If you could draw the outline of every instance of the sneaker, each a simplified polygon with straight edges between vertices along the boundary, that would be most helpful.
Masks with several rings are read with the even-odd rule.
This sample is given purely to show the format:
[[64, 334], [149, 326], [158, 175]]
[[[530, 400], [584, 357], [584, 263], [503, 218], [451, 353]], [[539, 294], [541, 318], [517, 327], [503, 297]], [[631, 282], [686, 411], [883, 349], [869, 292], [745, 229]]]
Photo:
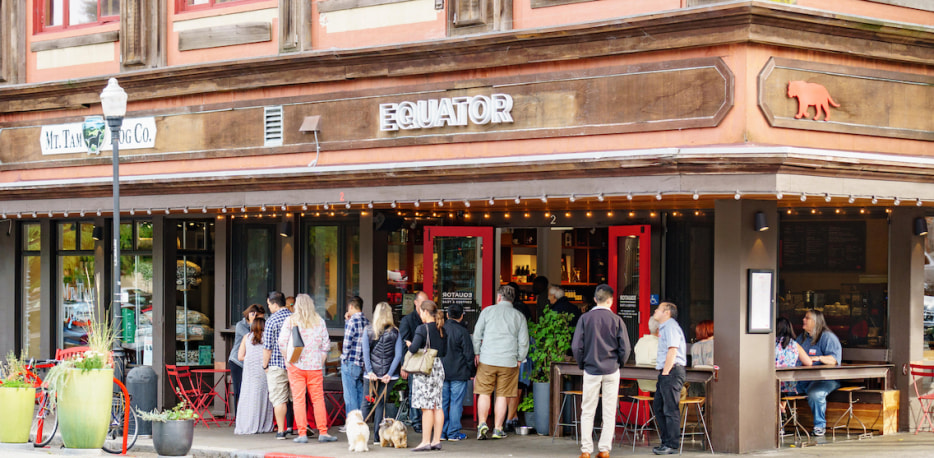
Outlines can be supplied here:
[[293, 442], [298, 443], [308, 443], [308, 439], [307, 435], [300, 435], [293, 439]]
[[814, 427], [812, 434], [817, 437], [821, 437], [825, 435], [825, 428], [823, 427]]
[[333, 442], [338, 440], [336, 436], [334, 436], [322, 434], [318, 438], [318, 442]]
[[463, 433], [458, 433], [456, 434], [448, 437], [447, 440], [450, 441], [460, 441], [465, 440], [467, 439], [467, 435]]
[[285, 440], [287, 437], [287, 433], [285, 432], [277, 432], [276, 437], [277, 440]]
[[507, 420], [504, 425], [504, 432], [513, 432], [517, 431], [519, 424], [518, 418], [515, 419]]
[[489, 431], [489, 429], [486, 423], [481, 423], [478, 427], [478, 433], [477, 440], [483, 440], [487, 439], [487, 434]]
[[495, 429], [493, 435], [492, 433], [492, 438], [495, 439], [502, 439], [507, 437], [507, 435], [503, 430], [499, 429]]

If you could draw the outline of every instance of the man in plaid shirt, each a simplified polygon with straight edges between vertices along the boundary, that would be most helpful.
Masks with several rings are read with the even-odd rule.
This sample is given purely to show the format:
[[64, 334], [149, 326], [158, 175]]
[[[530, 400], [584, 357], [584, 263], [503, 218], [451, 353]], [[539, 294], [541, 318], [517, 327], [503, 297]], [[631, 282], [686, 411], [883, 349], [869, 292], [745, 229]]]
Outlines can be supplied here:
[[343, 388], [343, 396], [347, 413], [361, 408], [364, 396], [363, 377], [364, 366], [362, 340], [365, 335], [365, 328], [370, 324], [362, 312], [363, 300], [359, 296], [355, 296], [347, 303], [347, 311], [345, 315], [345, 323], [343, 345], [341, 359], [341, 377]]
[[274, 291], [268, 294], [267, 304], [272, 314], [265, 324], [262, 341], [263, 345], [263, 368], [266, 372], [269, 398], [274, 408], [274, 413], [278, 430], [276, 439], [281, 440], [286, 439], [286, 419], [288, 408], [288, 404], [291, 400], [290, 387], [285, 365], [285, 359], [278, 348], [277, 341], [283, 322], [292, 314], [285, 306], [285, 298], [282, 292]]

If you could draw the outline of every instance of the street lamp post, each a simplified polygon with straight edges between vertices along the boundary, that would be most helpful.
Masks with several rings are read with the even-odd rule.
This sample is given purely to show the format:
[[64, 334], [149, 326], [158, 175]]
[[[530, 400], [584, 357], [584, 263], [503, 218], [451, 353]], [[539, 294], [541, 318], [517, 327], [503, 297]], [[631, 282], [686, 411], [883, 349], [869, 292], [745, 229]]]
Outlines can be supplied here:
[[[121, 318], [121, 281], [120, 227], [119, 172], [119, 153], [120, 133], [126, 110], [127, 94], [119, 85], [115, 78], [110, 78], [100, 96], [103, 112], [109, 128], [111, 132], [113, 177], [113, 284], [112, 303], [113, 325], [117, 329], [122, 329]], [[114, 359], [123, 361], [117, 357], [122, 355], [122, 346], [121, 339], [114, 339]], [[121, 367], [120, 372], [125, 368]]]

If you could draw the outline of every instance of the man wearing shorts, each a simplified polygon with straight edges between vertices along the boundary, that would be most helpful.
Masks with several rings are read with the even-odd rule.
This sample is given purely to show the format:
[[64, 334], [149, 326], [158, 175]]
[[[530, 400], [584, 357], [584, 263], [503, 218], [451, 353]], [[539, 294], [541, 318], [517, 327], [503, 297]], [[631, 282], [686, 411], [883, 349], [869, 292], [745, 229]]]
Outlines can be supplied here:
[[496, 304], [483, 309], [476, 323], [472, 340], [476, 355], [477, 371], [474, 384], [474, 393], [478, 395], [478, 440], [486, 439], [489, 428], [487, 424], [493, 391], [497, 394], [494, 417], [495, 426], [492, 438], [497, 439], [506, 437], [503, 429], [507, 407], [507, 398], [518, 396], [518, 385], [519, 365], [526, 359], [529, 348], [529, 338], [527, 324], [524, 315], [513, 307], [512, 303], [515, 298], [515, 292], [512, 287], [505, 285], [499, 288]]
[[273, 291], [267, 296], [267, 304], [272, 314], [265, 324], [262, 341], [264, 349], [263, 356], [263, 367], [266, 372], [269, 398], [274, 408], [275, 421], [278, 426], [276, 439], [281, 440], [286, 439], [286, 423], [287, 403], [291, 400], [290, 393], [290, 387], [284, 358], [278, 348], [277, 342], [283, 322], [292, 314], [285, 306], [285, 297], [281, 292]]

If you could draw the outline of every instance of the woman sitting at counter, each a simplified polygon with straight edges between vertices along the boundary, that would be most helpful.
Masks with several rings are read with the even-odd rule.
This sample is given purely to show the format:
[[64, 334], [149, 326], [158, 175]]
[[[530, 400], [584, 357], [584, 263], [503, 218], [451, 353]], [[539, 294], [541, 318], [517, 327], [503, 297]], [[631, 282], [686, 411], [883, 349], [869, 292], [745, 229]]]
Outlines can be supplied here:
[[[784, 317], [778, 317], [776, 324], [776, 333], [775, 364], [777, 368], [793, 367], [801, 365], [806, 366], [812, 366], [812, 360], [802, 346], [795, 341], [795, 335], [791, 321]], [[791, 395], [798, 394], [797, 382], [781, 382], [781, 391], [782, 395]]]
[[[827, 365], [836, 366], [840, 365], [842, 358], [842, 346], [838, 338], [828, 327], [821, 311], [811, 308], [805, 315], [803, 322], [804, 333], [798, 337], [797, 342], [802, 346], [814, 365]], [[838, 380], [821, 380], [809, 382], [800, 382], [798, 387], [807, 393], [809, 406], [813, 414], [814, 420], [813, 435], [818, 436], [824, 436], [826, 421], [825, 417], [827, 404], [826, 399], [827, 395], [841, 386]]]

